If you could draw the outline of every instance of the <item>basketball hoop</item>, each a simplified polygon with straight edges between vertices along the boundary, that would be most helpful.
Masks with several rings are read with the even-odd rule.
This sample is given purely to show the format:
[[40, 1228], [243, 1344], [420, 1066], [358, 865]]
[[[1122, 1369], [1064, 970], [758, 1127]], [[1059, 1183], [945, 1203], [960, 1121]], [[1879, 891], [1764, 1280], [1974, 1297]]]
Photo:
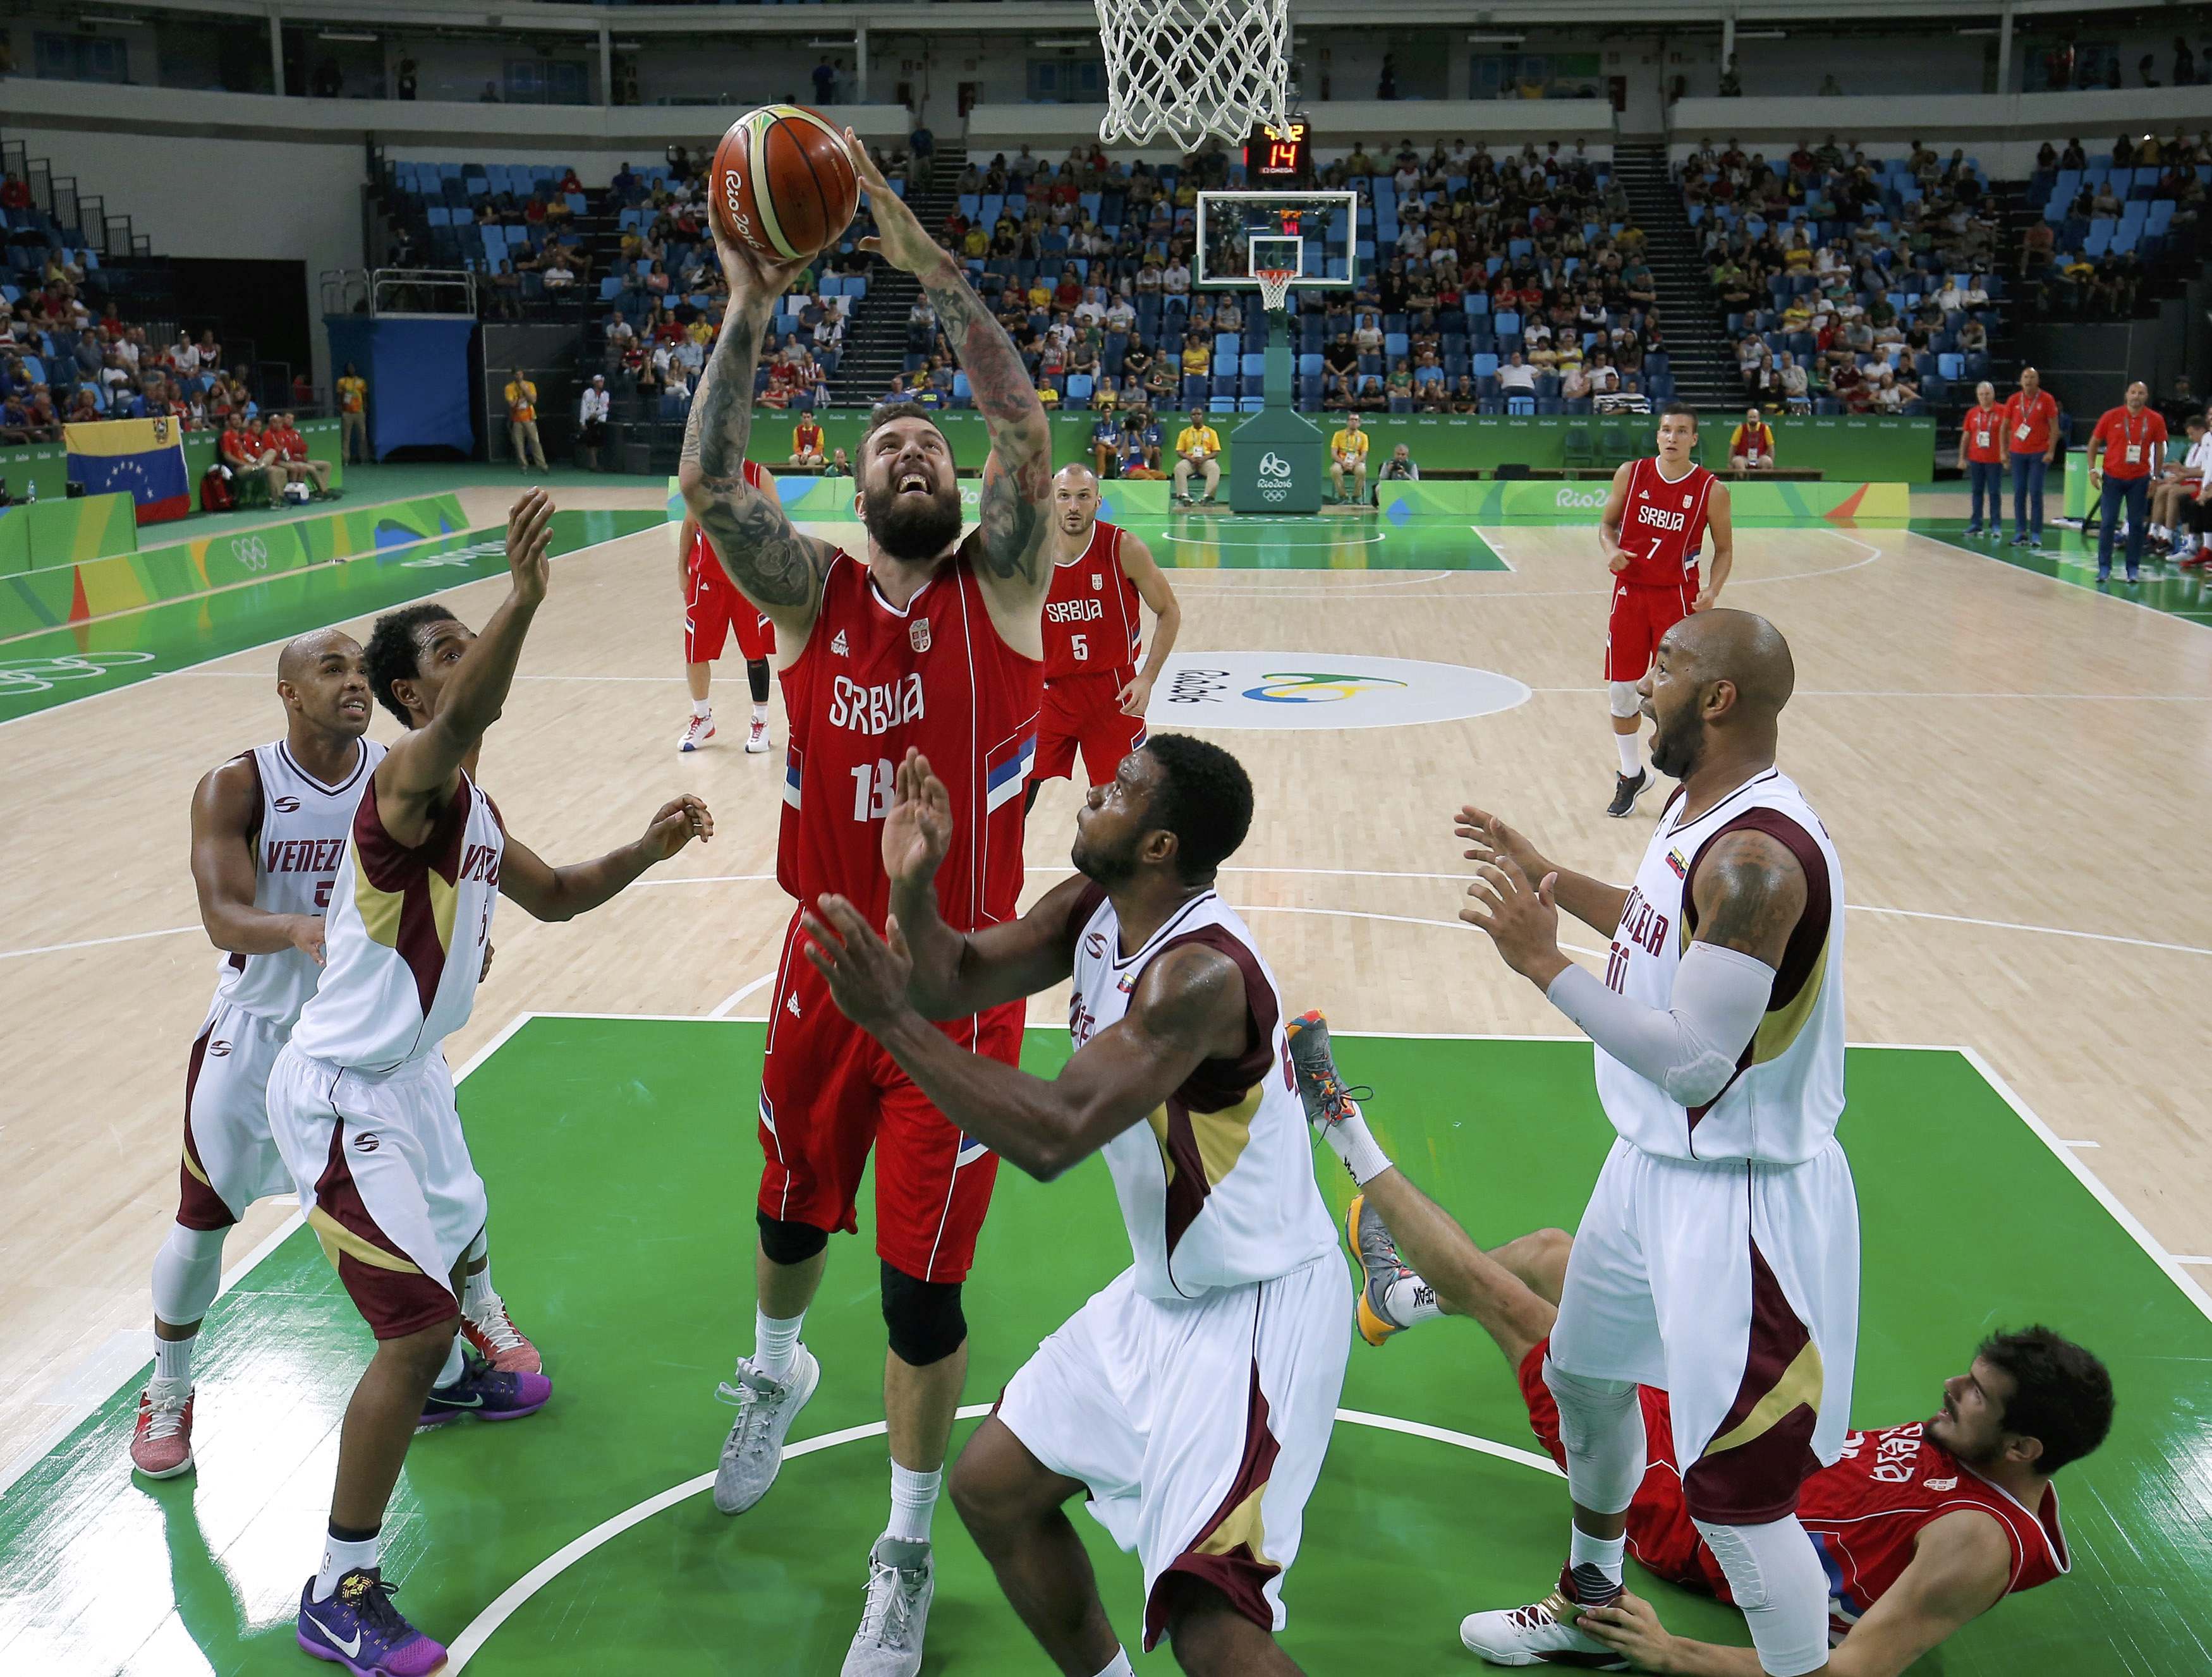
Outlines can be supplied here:
[[1108, 111], [1099, 130], [1102, 142], [1142, 144], [1165, 134], [1184, 150], [1196, 150], [1208, 133], [1241, 143], [1258, 123], [1287, 128], [1290, 30], [1286, 0], [1096, 0], [1107, 64]]
[[1286, 307], [1287, 291], [1291, 282], [1298, 276], [1297, 270], [1280, 269], [1255, 270], [1252, 276], [1258, 283], [1265, 308], [1273, 311], [1282, 311]]

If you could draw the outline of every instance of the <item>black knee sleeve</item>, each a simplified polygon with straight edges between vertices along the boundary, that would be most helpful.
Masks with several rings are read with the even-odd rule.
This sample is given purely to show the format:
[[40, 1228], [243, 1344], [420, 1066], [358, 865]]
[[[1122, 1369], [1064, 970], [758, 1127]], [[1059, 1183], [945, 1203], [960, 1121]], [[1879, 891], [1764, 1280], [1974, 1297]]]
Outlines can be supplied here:
[[961, 1283], [932, 1283], [916, 1279], [885, 1261], [881, 1264], [882, 1308], [891, 1350], [908, 1365], [921, 1367], [935, 1364], [959, 1349], [968, 1335], [961, 1300]]
[[751, 701], [757, 704], [764, 704], [769, 701], [770, 684], [770, 667], [767, 659], [748, 659], [746, 665]]
[[773, 1263], [787, 1267], [805, 1263], [823, 1251], [829, 1240], [827, 1231], [804, 1224], [778, 1220], [757, 1209], [757, 1218], [762, 1250]]

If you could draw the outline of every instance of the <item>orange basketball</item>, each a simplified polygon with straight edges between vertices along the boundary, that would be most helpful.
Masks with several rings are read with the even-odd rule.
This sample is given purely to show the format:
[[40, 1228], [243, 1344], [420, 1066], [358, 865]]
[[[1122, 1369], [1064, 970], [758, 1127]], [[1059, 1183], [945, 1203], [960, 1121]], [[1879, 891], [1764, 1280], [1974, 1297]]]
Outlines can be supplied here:
[[842, 131], [811, 109], [793, 105], [771, 105], [750, 112], [732, 125], [716, 149], [709, 179], [711, 212], [723, 234], [771, 261], [792, 261], [811, 257], [839, 239], [858, 208], [859, 184]]

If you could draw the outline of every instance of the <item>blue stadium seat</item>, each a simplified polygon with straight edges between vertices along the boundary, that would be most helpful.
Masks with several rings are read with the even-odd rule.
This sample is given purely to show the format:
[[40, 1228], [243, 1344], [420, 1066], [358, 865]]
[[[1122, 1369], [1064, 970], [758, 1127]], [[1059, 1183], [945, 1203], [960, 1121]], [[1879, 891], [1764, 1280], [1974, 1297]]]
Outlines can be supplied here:
[[1265, 353], [1245, 352], [1241, 357], [1241, 373], [1247, 379], [1255, 379], [1263, 375], [1265, 365]]

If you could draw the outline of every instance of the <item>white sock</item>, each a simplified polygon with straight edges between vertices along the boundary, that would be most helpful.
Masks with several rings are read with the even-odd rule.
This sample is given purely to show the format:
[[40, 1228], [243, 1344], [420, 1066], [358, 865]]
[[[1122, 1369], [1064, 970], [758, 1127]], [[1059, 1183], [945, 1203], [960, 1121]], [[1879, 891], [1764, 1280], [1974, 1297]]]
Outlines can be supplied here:
[[805, 1312], [787, 1319], [771, 1318], [756, 1309], [756, 1348], [752, 1361], [763, 1373], [780, 1379], [791, 1369], [799, 1338]]
[[451, 1385], [462, 1377], [466, 1368], [465, 1340], [457, 1331], [453, 1340], [445, 1364], [434, 1383], [434, 1388], [442, 1388]]
[[326, 1534], [325, 1547], [313, 1589], [313, 1598], [318, 1601], [329, 1600], [341, 1577], [350, 1570], [374, 1570], [379, 1565], [380, 1534], [358, 1541], [343, 1541]]
[[465, 1279], [463, 1309], [465, 1313], [473, 1315], [485, 1304], [497, 1297], [492, 1285], [489, 1259], [481, 1271], [467, 1273]]
[[1409, 1274], [1390, 1285], [1383, 1299], [1383, 1313], [1398, 1327], [1408, 1328], [1444, 1314], [1432, 1287], [1417, 1274]]
[[1589, 1535], [1577, 1527], [1571, 1527], [1570, 1567], [1577, 1569], [1585, 1565], [1596, 1565], [1610, 1582], [1618, 1584], [1622, 1582], [1626, 1540], [1625, 1535], [1607, 1539]]
[[768, 718], [768, 706], [764, 703], [754, 703], [751, 708], [751, 720], [757, 724], [767, 722]]
[[884, 1535], [898, 1541], [928, 1542], [934, 1507], [939, 1494], [943, 1474], [941, 1469], [923, 1473], [905, 1469], [894, 1460], [891, 1464], [891, 1496], [890, 1521]]
[[708, 700], [697, 698], [691, 702], [691, 715], [696, 719], [706, 719], [711, 717], [711, 708]]
[[1133, 1668], [1125, 1648], [1118, 1647], [1113, 1660], [1097, 1674], [1096, 1677], [1134, 1677]]
[[167, 1340], [157, 1336], [154, 1374], [155, 1379], [189, 1383], [193, 1352], [198, 1339], [195, 1334], [180, 1340]]
[[1374, 1139], [1357, 1108], [1347, 1102], [1347, 1111], [1342, 1119], [1328, 1126], [1323, 1132], [1323, 1139], [1348, 1171], [1356, 1185], [1364, 1187], [1366, 1182], [1393, 1165]]
[[1641, 771], [1640, 748], [1640, 734], [1614, 734], [1621, 766], [1620, 774], [1628, 778], [1636, 778]]

